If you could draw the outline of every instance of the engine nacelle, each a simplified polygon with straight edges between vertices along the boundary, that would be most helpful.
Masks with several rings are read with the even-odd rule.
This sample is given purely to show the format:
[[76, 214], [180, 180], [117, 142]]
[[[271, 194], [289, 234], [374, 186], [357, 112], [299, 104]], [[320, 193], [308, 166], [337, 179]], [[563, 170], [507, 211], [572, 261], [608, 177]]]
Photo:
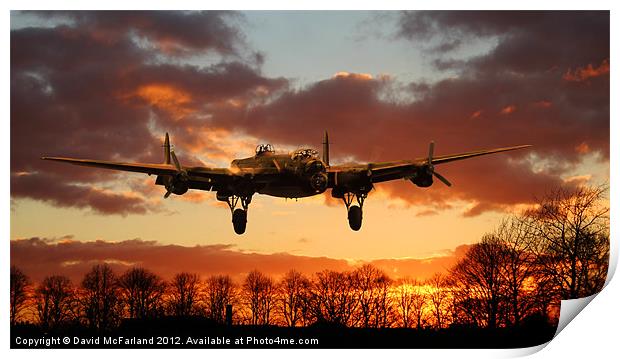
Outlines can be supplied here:
[[373, 188], [373, 184], [370, 177], [371, 173], [367, 170], [363, 169], [361, 170], [355, 170], [338, 172], [334, 172], [332, 178], [330, 178], [331, 183], [329, 184], [332, 188], [331, 193], [332, 197], [341, 199], [344, 198], [347, 193], [362, 194], [368, 194]]
[[182, 180], [171, 180], [165, 187], [167, 190], [176, 195], [181, 195], [185, 194], [188, 190], [189, 188], [187, 182]]
[[425, 170], [424, 172], [420, 171], [414, 177], [410, 178], [410, 181], [419, 187], [430, 187], [433, 183], [433, 178], [432, 174], [428, 173]]
[[328, 185], [328, 178], [326, 174], [321, 172], [322, 173], [317, 173], [313, 175], [310, 179], [310, 186], [318, 193], [324, 192], [326, 189]]
[[313, 160], [308, 162], [307, 162], [304, 169], [306, 173], [317, 173], [326, 172], [326, 168], [323, 162], [319, 160]]

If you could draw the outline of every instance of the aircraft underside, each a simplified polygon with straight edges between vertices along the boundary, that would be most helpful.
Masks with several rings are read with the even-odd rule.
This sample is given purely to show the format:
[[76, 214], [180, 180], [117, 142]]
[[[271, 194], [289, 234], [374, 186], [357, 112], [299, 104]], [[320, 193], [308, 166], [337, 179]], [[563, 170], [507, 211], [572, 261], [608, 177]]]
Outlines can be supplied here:
[[214, 186], [204, 182], [197, 181], [183, 182], [187, 184], [182, 186], [171, 176], [158, 176], [155, 183], [164, 186], [172, 193], [182, 195], [190, 189], [216, 191], [217, 200], [227, 203], [231, 212], [234, 231], [238, 234], [244, 234], [247, 224], [247, 213], [254, 194], [260, 194], [283, 198], [302, 198], [321, 194], [331, 189], [331, 196], [342, 200], [347, 210], [347, 216], [350, 228], [355, 231], [361, 230], [362, 221], [362, 212], [364, 201], [373, 187], [369, 180], [349, 182], [349, 186], [345, 187], [328, 183], [325, 187], [318, 189], [309, 184], [305, 177], [296, 178], [288, 175], [284, 180], [262, 185], [258, 185], [250, 181], [241, 181], [222, 186]]
[[271, 196], [275, 197], [286, 198], [292, 198], [290, 199], [308, 197], [316, 195], [323, 193], [322, 191], [318, 192], [313, 189], [306, 186], [298, 185], [286, 185], [268, 185], [263, 188], [258, 190], [257, 193]]
[[[350, 228], [355, 231], [360, 230], [362, 224], [363, 204], [372, 186], [352, 192], [339, 188], [334, 188], [331, 192], [332, 197], [341, 199], [345, 205], [347, 212], [347, 216]], [[232, 222], [235, 233], [240, 234], [244, 234], [247, 224], [247, 213], [254, 193], [226, 193], [222, 191], [217, 193], [217, 199], [227, 203], [230, 209], [232, 216]], [[316, 192], [312, 193], [303, 187], [285, 186], [279, 187], [271, 186], [268, 188], [264, 188], [256, 192], [256, 193], [278, 197], [289, 198], [301, 198], [320, 194], [323, 192]]]

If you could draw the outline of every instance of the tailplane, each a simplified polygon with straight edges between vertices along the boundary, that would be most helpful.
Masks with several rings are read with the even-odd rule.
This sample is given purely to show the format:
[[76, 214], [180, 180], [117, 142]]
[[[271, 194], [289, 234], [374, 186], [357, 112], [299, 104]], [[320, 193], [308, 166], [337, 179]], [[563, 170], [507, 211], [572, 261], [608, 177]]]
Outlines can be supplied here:
[[171, 162], [171, 158], [170, 153], [171, 149], [169, 137], [168, 133], [166, 133], [165, 136], [165, 140], [163, 145], [164, 151], [164, 164], [170, 164]]

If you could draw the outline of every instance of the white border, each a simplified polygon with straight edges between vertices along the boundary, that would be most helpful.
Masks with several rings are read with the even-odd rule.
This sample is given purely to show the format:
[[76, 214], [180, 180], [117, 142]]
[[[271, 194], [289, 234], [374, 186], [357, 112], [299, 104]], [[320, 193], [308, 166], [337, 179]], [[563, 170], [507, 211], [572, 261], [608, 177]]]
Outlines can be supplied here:
[[[414, 2], [403, 0], [393, 0], [386, 4], [368, 0], [354, 1], [283, 1], [265, 0], [261, 1], [237, 0], [207, 3], [199, 1], [157, 1], [131, 2], [115, 0], [101, 2], [63, 1], [65, 2], [28, 1], [6, 1], [7, 7], [2, 16], [3, 28], [9, 30], [10, 9], [166, 9], [197, 9], [201, 8], [224, 9], [404, 9], [488, 9], [490, 4], [496, 9], [552, 9], [559, 4], [565, 9], [579, 10], [586, 9], [611, 9], [611, 37], [617, 39], [617, 29], [615, 11], [618, 7], [617, 2], [591, 0], [587, 2], [570, 0], [552, 4], [530, 0], [494, 2], [472, 0], [467, 2], [451, 1]], [[620, 288], [617, 280], [611, 282], [560, 334], [537, 354], [541, 357], [606, 357], [617, 351], [617, 336], [615, 328], [620, 318], [618, 307]], [[5, 139], [1, 144], [7, 163], [2, 180], [2, 221], [6, 240], [5, 245], [0, 255], [6, 271], [9, 261], [9, 231], [10, 201], [9, 189], [10, 169], [10, 120], [9, 104], [10, 82], [6, 80], [2, 96], [5, 119], [1, 122]], [[449, 358], [456, 356], [468, 358], [509, 357], [530, 354], [542, 348], [511, 350], [418, 350], [405, 353], [400, 350], [390, 351], [389, 355], [416, 355]], [[27, 357], [44, 355], [54, 357], [126, 355], [171, 355], [172, 351], [147, 350], [147, 352], [131, 350], [127, 351], [68, 350], [40, 351], [14, 350], [7, 354], [17, 357]], [[342, 351], [296, 351], [292, 353], [288, 350], [235, 351], [185, 351], [181, 354], [229, 356], [235, 355], [284, 358], [294, 355], [298, 357], [314, 357], [318, 354], [338, 356], [346, 353]], [[618, 127], [615, 121], [611, 121], [611, 176], [610, 191], [612, 208], [611, 213], [613, 220], [618, 197], [614, 185], [618, 149], [617, 140]], [[3, 341], [5, 351], [9, 351], [8, 311], [4, 310], [0, 312], [1, 323], [0, 336]], [[0, 307], [8, 308], [8, 275], [3, 271]], [[612, 220], [612, 263], [617, 263], [618, 256], [617, 239], [618, 232]], [[346, 355], [377, 356], [380, 351], [353, 350]], [[2, 58], [6, 79], [10, 78], [9, 53], [5, 52]], [[614, 93], [618, 78], [617, 72], [611, 71], [611, 98], [615, 98]], [[7, 30], [2, 38], [4, 49], [10, 49], [10, 34]], [[611, 64], [617, 53], [617, 46], [611, 41]], [[616, 118], [617, 110], [612, 101], [610, 118]]]

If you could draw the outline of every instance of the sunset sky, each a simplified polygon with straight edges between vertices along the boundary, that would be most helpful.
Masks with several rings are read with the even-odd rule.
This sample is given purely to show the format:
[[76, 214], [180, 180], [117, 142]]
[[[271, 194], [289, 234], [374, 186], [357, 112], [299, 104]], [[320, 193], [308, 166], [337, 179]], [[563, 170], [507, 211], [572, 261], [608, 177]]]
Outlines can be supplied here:
[[[471, 244], [498, 225], [502, 217], [529, 207], [547, 191], [561, 185], [600, 184], [609, 181], [609, 69], [609, 12], [288, 12], [11, 12], [11, 260], [36, 279], [52, 272], [76, 275], [100, 260], [122, 269], [138, 263], [167, 275], [183, 270], [239, 275], [256, 267], [274, 275], [295, 267], [310, 273], [326, 268], [343, 269], [371, 260], [394, 276], [425, 276], [448, 267]], [[288, 151], [303, 145], [320, 149], [324, 129], [331, 133], [331, 163], [401, 160], [426, 156], [430, 140], [436, 141], [436, 155], [530, 143], [532, 149], [442, 165], [436, 169], [454, 184], [450, 189], [438, 182], [430, 188], [419, 188], [407, 181], [378, 184], [365, 203], [362, 231], [350, 231], [344, 205], [324, 195], [295, 201], [256, 195], [250, 207], [247, 232], [240, 237], [233, 232], [229, 209], [208, 192], [193, 191], [163, 200], [164, 188], [153, 184], [155, 177], [42, 162], [41, 155], [162, 163], [162, 138], [167, 131], [182, 164], [227, 167], [232, 159], [250, 156], [258, 143], [273, 143], [277, 150]]]

